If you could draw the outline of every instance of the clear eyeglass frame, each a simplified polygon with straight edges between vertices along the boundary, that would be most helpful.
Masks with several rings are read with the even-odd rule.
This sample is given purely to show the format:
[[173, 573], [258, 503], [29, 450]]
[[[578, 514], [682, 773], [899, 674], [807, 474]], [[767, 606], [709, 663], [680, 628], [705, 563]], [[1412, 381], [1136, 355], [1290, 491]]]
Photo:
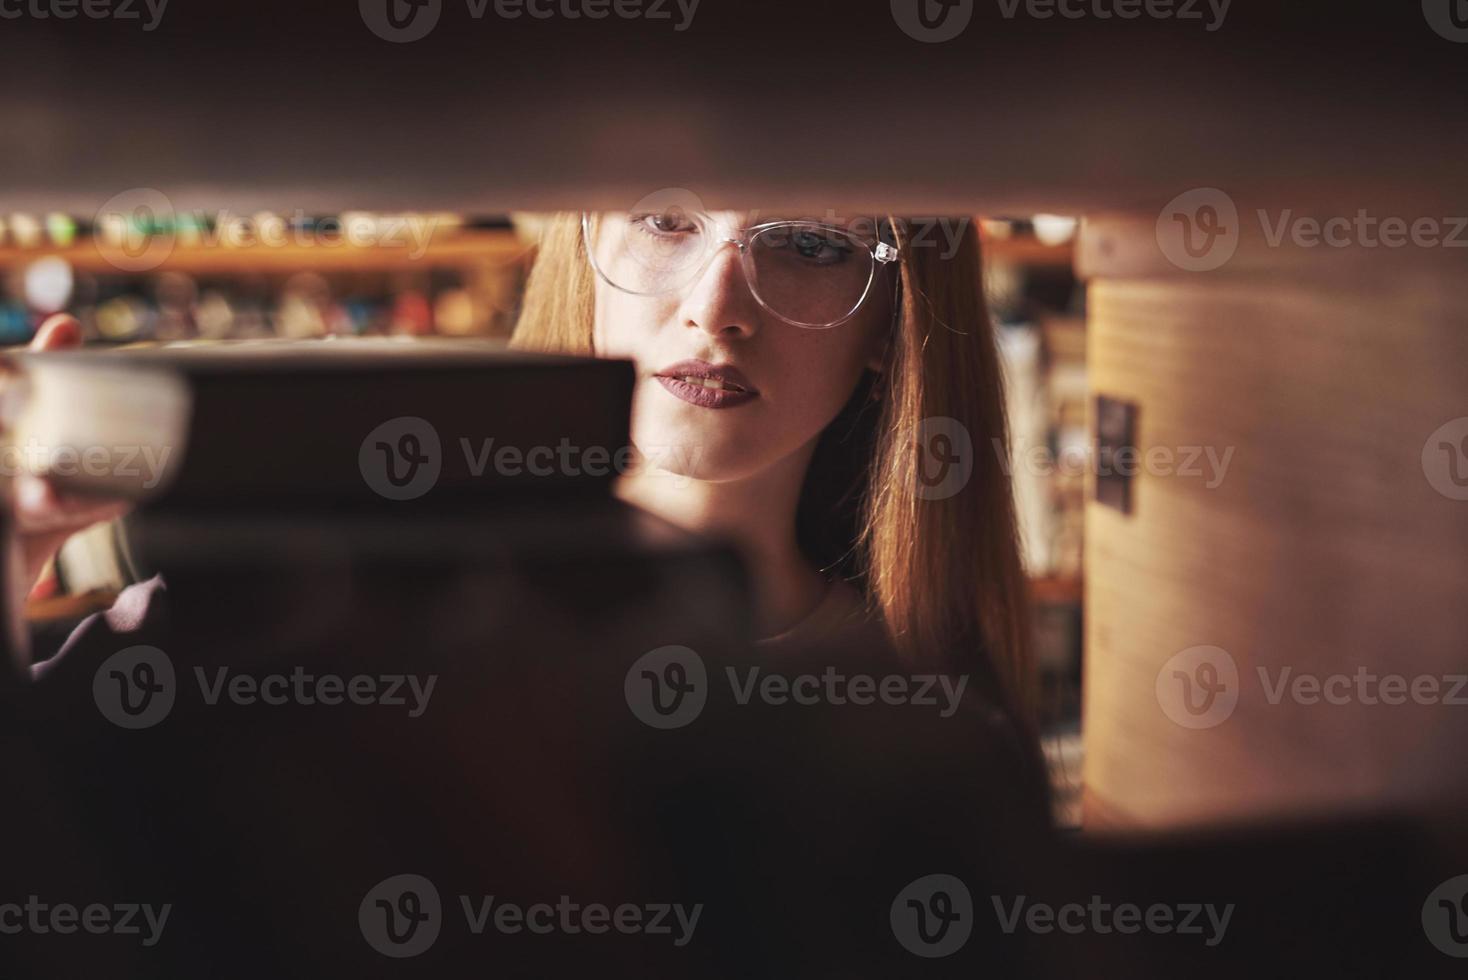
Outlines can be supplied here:
[[[739, 250], [747, 282], [754, 297], [760, 306], [782, 321], [806, 329], [829, 329], [846, 322], [857, 314], [870, 296], [879, 269], [897, 260], [901, 254], [898, 247], [885, 241], [867, 242], [840, 225], [812, 220], [782, 220], [766, 222], [741, 228], [735, 237], [718, 234], [718, 223], [708, 214], [701, 212], [681, 212], [698, 223], [701, 229], [715, 232], [707, 236], [706, 253], [689, 267], [687, 281], [668, 289], [654, 292], [642, 292], [628, 288], [614, 281], [595, 259], [593, 212], [582, 212], [581, 221], [584, 250], [589, 263], [600, 279], [613, 288], [630, 295], [645, 296], [669, 295], [687, 287], [698, 280], [721, 247], [732, 244]], [[754, 260], [750, 245], [757, 237], [787, 228], [814, 229], [841, 236], [861, 246], [872, 259], [861, 295], [848, 312], [836, 319], [820, 323], [803, 322], [786, 316], [768, 302], [757, 287], [758, 278], [753, 267]]]

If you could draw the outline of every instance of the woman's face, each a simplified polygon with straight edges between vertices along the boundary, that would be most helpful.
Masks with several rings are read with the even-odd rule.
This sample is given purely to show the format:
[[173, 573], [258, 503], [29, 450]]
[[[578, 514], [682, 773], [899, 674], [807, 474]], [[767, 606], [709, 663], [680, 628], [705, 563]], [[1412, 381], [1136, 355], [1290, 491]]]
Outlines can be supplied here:
[[[632, 441], [649, 466], [714, 483], [745, 478], [761, 472], [813, 442], [847, 402], [865, 368], [879, 368], [891, 319], [892, 266], [879, 265], [867, 299], [849, 320], [823, 330], [796, 326], [771, 313], [754, 297], [738, 247], [723, 243], [699, 272], [681, 277], [679, 287], [666, 295], [633, 295], [615, 288], [596, 275], [594, 342], [597, 354], [634, 360], [637, 374], [632, 421]], [[692, 233], [676, 217], [631, 215], [601, 221], [592, 246], [601, 257], [628, 244], [656, 256], [681, 247], [677, 236]], [[861, 254], [802, 239], [798, 257], [815, 268], [791, 273], [792, 298], [830, 284], [837, 263], [866, 263]], [[711, 213], [717, 238], [732, 238], [754, 218], [739, 212]], [[851, 222], [869, 229], [874, 225], [868, 220]]]

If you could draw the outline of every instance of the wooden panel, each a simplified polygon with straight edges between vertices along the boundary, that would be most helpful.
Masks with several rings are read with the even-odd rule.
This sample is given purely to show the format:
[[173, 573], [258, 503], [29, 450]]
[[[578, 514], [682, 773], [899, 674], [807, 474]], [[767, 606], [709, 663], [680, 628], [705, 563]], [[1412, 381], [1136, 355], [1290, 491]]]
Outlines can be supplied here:
[[[1210, 447], [1228, 468], [1198, 476], [1141, 469], [1129, 517], [1090, 502], [1086, 530], [1086, 783], [1094, 822], [1183, 825], [1343, 806], [1420, 805], [1466, 788], [1460, 747], [1468, 743], [1468, 687], [1458, 693], [1466, 704], [1332, 704], [1270, 703], [1257, 670], [1315, 674], [1442, 675], [1468, 672], [1468, 503], [1436, 491], [1424, 467], [1424, 446], [1440, 425], [1468, 414], [1468, 286], [1463, 260], [1419, 253], [1371, 261], [1321, 248], [1304, 255], [1245, 255], [1224, 274], [1177, 272], [1150, 260], [1091, 265], [1089, 355], [1094, 391], [1139, 403], [1138, 448]], [[1215, 727], [1187, 728], [1170, 720], [1159, 699], [1158, 674], [1175, 654], [1198, 645], [1223, 648], [1238, 667], [1237, 707]], [[1112, 255], [1156, 255], [1149, 222], [1092, 226], [1087, 235], [1135, 235]], [[1447, 481], [1445, 456], [1433, 478]]]
[[[1069, 3], [961, 2], [955, 16], [972, 17], [952, 40], [926, 44], [901, 26], [888, 0], [722, 0], [617, 2], [657, 16], [582, 17], [583, 0], [537, 1], [541, 16], [496, 17], [497, 4], [445, 0], [412, 6], [442, 13], [426, 37], [402, 44], [375, 37], [361, 11], [384, 11], [387, 1], [213, 0], [170, 4], [154, 31], [126, 21], [23, 17], [5, 20], [0, 36], [0, 211], [58, 208], [89, 215], [115, 194], [141, 186], [166, 192], [176, 206], [333, 212], [350, 207], [496, 211], [590, 206], [625, 208], [657, 188], [688, 187], [712, 204], [857, 208], [879, 205], [928, 213], [1086, 213], [1159, 204], [1193, 185], [1351, 199], [1463, 191], [1468, 122], [1457, 97], [1468, 81], [1464, 47], [1434, 32], [1419, 3], [1343, 4], [1335, 0], [1227, 4], [1227, 19], [1210, 27], [1207, 3]], [[1156, 7], [1182, 16], [1116, 14]]]

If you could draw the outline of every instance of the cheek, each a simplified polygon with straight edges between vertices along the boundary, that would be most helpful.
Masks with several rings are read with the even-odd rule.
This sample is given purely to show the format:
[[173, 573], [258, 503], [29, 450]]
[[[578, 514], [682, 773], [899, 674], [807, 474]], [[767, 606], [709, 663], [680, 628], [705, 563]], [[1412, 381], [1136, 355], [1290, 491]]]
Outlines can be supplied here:
[[671, 313], [663, 304], [645, 297], [635, 297], [598, 283], [595, 294], [593, 333], [594, 352], [601, 357], [630, 359], [638, 362], [640, 367], [647, 367], [641, 362], [649, 355], [663, 323]]
[[890, 330], [890, 314], [886, 303], [871, 303], [851, 319], [837, 326], [820, 330], [789, 327], [779, 333], [778, 356], [782, 372], [794, 380], [797, 392], [803, 391], [826, 402], [837, 400], [837, 409], [845, 402], [864, 371], [878, 363]]
[[825, 331], [804, 331], [793, 327], [778, 361], [779, 408], [810, 435], [814, 435], [836, 415], [849, 399], [866, 366], [869, 348], [856, 331], [844, 334], [838, 332], [857, 324], [849, 323]]

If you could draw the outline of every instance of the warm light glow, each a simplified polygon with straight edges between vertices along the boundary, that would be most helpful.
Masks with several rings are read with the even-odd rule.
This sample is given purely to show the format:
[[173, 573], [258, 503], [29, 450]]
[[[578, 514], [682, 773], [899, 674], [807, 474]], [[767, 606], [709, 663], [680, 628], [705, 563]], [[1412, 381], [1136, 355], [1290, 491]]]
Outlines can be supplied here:
[[37, 260], [27, 267], [24, 274], [24, 293], [27, 303], [40, 313], [54, 313], [64, 308], [72, 296], [74, 281], [73, 271], [69, 263], [58, 257], [52, 256]]
[[1070, 241], [1074, 235], [1078, 222], [1075, 217], [1044, 214], [1033, 215], [1032, 222], [1036, 237], [1043, 245], [1058, 246]]

